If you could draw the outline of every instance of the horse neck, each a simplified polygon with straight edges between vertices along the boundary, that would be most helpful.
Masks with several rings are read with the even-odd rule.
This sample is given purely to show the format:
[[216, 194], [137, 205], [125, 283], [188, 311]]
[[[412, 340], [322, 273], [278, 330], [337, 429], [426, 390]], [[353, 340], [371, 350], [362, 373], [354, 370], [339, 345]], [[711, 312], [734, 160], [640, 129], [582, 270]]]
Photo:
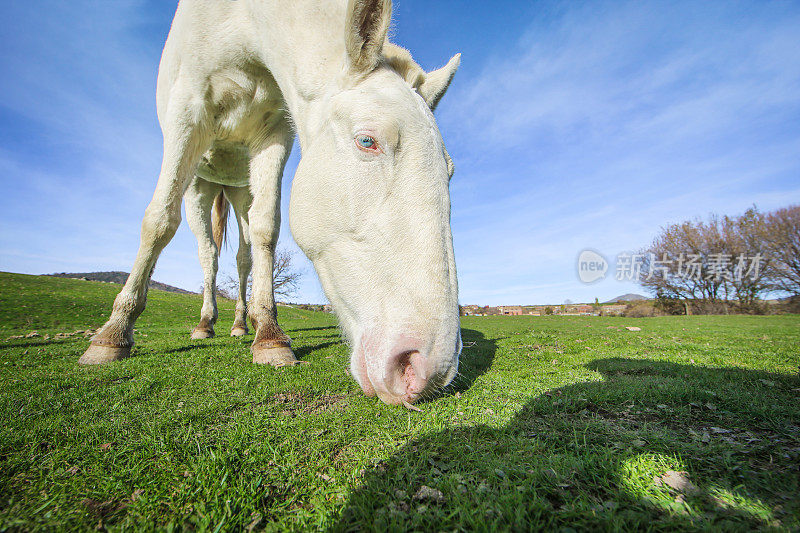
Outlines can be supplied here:
[[265, 65], [276, 80], [298, 133], [301, 149], [309, 131], [319, 122], [320, 109], [328, 98], [338, 90], [345, 70], [344, 65], [345, 58], [343, 34], [344, 30], [345, 2], [327, 2], [321, 3], [317, 0], [297, 0], [291, 3], [280, 1], [266, 1], [250, 0], [251, 18], [254, 22], [253, 33], [256, 37]]

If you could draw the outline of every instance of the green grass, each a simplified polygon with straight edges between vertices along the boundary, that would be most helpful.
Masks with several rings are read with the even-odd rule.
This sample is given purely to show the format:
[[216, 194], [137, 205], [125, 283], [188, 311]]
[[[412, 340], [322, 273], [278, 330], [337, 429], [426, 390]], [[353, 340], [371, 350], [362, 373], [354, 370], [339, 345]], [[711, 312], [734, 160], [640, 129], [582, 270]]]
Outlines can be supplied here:
[[[800, 316], [673, 317], [638, 319], [586, 317], [466, 317], [462, 322], [465, 345], [459, 381], [416, 413], [367, 399], [345, 372], [349, 355], [331, 315], [281, 308], [279, 318], [305, 365], [281, 369], [251, 365], [248, 347], [253, 335], [241, 340], [225, 336], [234, 315], [231, 302], [222, 302], [215, 340], [191, 341], [188, 334], [199, 316], [200, 298], [151, 290], [148, 308], [139, 322], [133, 358], [96, 369], [75, 364], [88, 342], [80, 335], [56, 339], [55, 334], [102, 325], [119, 285], [0, 273], [0, 530], [192, 529], [216, 531], [259, 530], [564, 530], [800, 530]], [[668, 471], [683, 471], [697, 489], [679, 492], [658, 481]], [[414, 497], [424, 485], [442, 494], [421, 500]], [[40, 337], [9, 339], [36, 329]]]

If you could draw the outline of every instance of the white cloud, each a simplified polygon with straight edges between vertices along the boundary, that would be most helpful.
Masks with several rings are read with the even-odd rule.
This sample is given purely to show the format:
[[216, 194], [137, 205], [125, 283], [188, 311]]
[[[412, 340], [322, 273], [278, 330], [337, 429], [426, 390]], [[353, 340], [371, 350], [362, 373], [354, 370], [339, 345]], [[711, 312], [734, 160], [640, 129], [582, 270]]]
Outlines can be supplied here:
[[[463, 302], [496, 295], [490, 303], [520, 303], [540, 300], [555, 301], [586, 292], [578, 285], [566, 287], [556, 281], [573, 278], [574, 256], [589, 245], [611, 254], [647, 244], [661, 225], [713, 212], [736, 213], [755, 203], [767, 210], [800, 199], [795, 179], [800, 168], [800, 49], [792, 44], [800, 32], [800, 16], [783, 5], [661, 3], [633, 2], [625, 3], [565, 3], [544, 11], [517, 43], [511, 42], [502, 57], [489, 58], [477, 77], [461, 81], [444, 102], [440, 120], [458, 169], [452, 187], [453, 218]], [[614, 297], [621, 287], [607, 283], [590, 289]], [[520, 292], [486, 290], [499, 284]]]
[[[507, 42], [502, 56], [464, 58], [484, 65], [472, 78], [462, 73], [436, 113], [457, 169], [452, 183], [453, 227], [463, 303], [504, 304], [606, 299], [637, 288], [610, 280], [589, 287], [578, 283], [573, 264], [579, 250], [591, 246], [609, 255], [646, 244], [661, 225], [713, 212], [738, 213], [753, 203], [766, 210], [800, 199], [797, 183], [800, 147], [800, 15], [793, 4], [738, 2], [541, 3], [538, 15], [521, 35], [481, 36]], [[50, 2], [6, 3], [0, 55], [0, 111], [28, 125], [22, 140], [0, 147], [0, 179], [9, 194], [0, 197], [0, 219], [7, 229], [0, 236], [0, 268], [23, 271], [129, 269], [137, 249], [140, 218], [154, 188], [161, 157], [161, 139], [155, 116], [155, 83], [159, 52], [169, 21], [159, 19], [155, 32], [143, 39], [141, 27], [153, 23], [152, 6], [139, 0]], [[156, 279], [194, 290], [201, 280], [194, 239], [184, 223], [158, 264]], [[310, 265], [297, 250], [297, 264], [307, 272], [297, 299], [316, 302], [325, 299]], [[299, 154], [294, 153], [286, 171], [283, 208], [285, 222], [288, 189]], [[220, 265], [232, 270], [234, 251], [227, 251]], [[296, 251], [285, 223], [280, 240]]]

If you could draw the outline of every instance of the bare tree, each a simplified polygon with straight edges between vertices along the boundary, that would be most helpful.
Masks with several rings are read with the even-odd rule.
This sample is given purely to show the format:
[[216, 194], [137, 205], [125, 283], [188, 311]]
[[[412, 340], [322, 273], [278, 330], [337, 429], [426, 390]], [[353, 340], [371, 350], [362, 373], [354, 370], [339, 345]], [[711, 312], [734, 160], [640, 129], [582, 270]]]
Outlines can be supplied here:
[[[273, 289], [276, 296], [291, 297], [295, 294], [299, 282], [303, 273], [292, 268], [292, 264], [293, 254], [285, 249], [276, 250], [273, 268]], [[252, 277], [248, 282], [248, 293], [252, 284]]]
[[681, 302], [687, 315], [693, 310], [704, 312], [727, 312], [729, 302], [745, 312], [762, 312], [764, 308], [760, 298], [763, 294], [775, 291], [787, 292], [800, 300], [800, 205], [794, 205], [765, 214], [761, 213], [754, 207], [735, 217], [713, 215], [706, 221], [699, 220], [688, 221], [663, 228], [650, 245], [639, 252], [640, 266], [636, 274], [640, 283], [657, 297], [663, 310], [674, 312], [677, 302]]
[[217, 276], [217, 296], [220, 297], [236, 301], [238, 293], [238, 286], [239, 282], [237, 277], [226, 271]]
[[707, 306], [714, 306], [723, 295], [722, 287], [725, 276], [708, 275], [709, 270], [714, 269], [709, 262], [711, 257], [720, 253], [721, 243], [717, 218], [713, 217], [709, 224], [699, 220], [688, 221], [663, 228], [651, 245], [640, 252], [641, 266], [638, 281], [660, 299], [677, 299], [683, 302], [686, 315], [691, 313], [691, 304], [702, 302]]
[[[277, 249], [274, 255], [273, 274], [273, 289], [276, 297], [290, 298], [293, 297], [298, 287], [299, 282], [302, 277], [302, 272], [294, 268], [292, 262], [294, 254], [286, 249]], [[233, 299], [237, 299], [239, 283], [238, 277], [227, 272], [218, 283], [218, 294], [223, 297]], [[247, 290], [248, 300], [251, 293], [252, 287], [252, 276], [248, 276]]]
[[[234, 301], [237, 299], [238, 283], [233, 277], [228, 274], [221, 275], [217, 278], [216, 291], [217, 298], [221, 298]], [[198, 291], [201, 295], [204, 294], [205, 287], [202, 283]]]
[[771, 255], [765, 252], [764, 235], [767, 227], [765, 216], [752, 207], [741, 216], [733, 217], [711, 215], [708, 221], [696, 220], [672, 225], [662, 229], [651, 245], [640, 252], [641, 266], [639, 273], [639, 282], [657, 297], [664, 311], [674, 311], [677, 301], [683, 302], [684, 313], [690, 314], [692, 310], [702, 312], [728, 312], [731, 301], [742, 311], [761, 312], [759, 296], [772, 288], [770, 263]]
[[764, 237], [766, 230], [766, 217], [754, 207], [749, 209], [742, 215], [738, 217], [725, 217], [722, 222], [723, 236], [726, 249], [734, 261], [728, 281], [732, 287], [742, 310], [759, 311], [759, 296], [773, 287], [773, 270], [771, 266], [773, 254], [768, 252]]
[[774, 289], [785, 291], [795, 295], [800, 295], [800, 205], [793, 205], [767, 214], [765, 218], [763, 237], [772, 260], [770, 271]]

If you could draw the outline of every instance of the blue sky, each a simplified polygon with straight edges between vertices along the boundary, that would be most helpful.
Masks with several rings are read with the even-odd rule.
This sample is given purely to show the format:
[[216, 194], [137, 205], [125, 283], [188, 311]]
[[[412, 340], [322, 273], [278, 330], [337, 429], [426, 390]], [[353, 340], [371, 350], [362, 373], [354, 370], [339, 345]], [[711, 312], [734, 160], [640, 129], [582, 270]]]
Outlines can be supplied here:
[[[484, 2], [395, 0], [392, 35], [428, 70], [439, 67], [455, 52], [462, 52], [462, 67], [436, 113], [441, 131], [457, 168], [451, 187], [453, 229], [462, 303], [515, 304], [605, 300], [626, 292], [641, 292], [637, 286], [610, 278], [589, 286], [578, 282], [575, 264], [579, 251], [591, 247], [609, 257], [645, 246], [663, 225], [714, 212], [736, 215], [755, 203], [762, 211], [800, 202], [800, 2]], [[155, 114], [155, 84], [158, 61], [176, 3], [162, 0], [63, 1], [2, 2], [0, 36], [0, 179], [0, 270], [31, 273], [130, 269], [137, 248], [140, 220], [155, 185], [161, 157], [161, 138]], [[158, 263], [154, 279], [196, 291], [202, 279], [193, 236], [184, 222]], [[297, 264], [306, 272], [296, 300], [320, 302], [325, 300], [310, 263], [297, 251]], [[284, 221], [292, 178], [300, 153], [295, 147], [284, 177]], [[228, 249], [220, 261], [222, 271], [234, 272], [234, 251]], [[287, 226], [283, 227], [280, 242], [296, 251]]]

